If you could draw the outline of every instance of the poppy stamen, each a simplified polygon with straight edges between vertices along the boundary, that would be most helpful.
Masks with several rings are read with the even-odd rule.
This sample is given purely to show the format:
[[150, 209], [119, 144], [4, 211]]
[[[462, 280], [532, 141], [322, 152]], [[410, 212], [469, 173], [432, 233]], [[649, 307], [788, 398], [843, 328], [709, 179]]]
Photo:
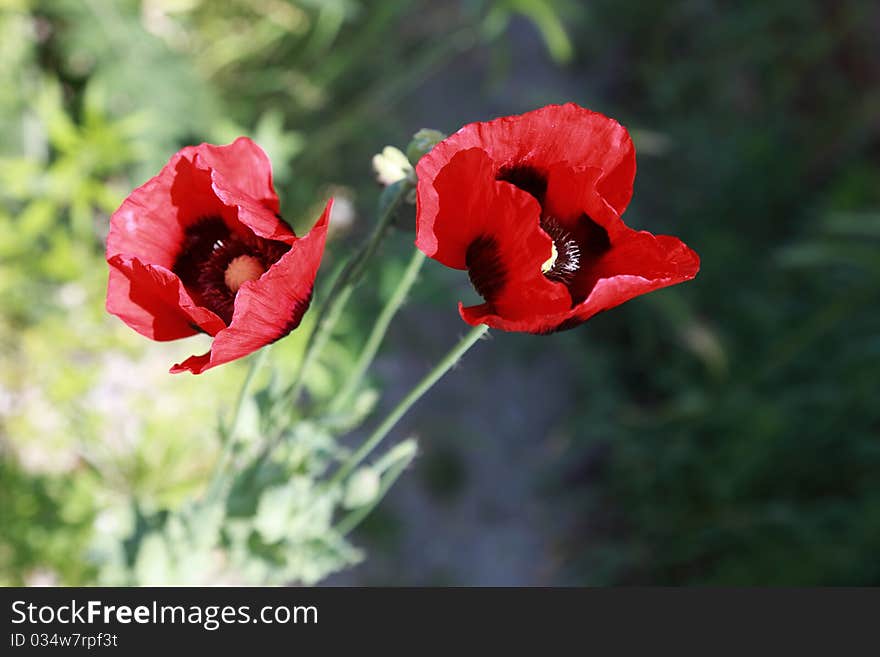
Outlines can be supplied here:
[[548, 279], [570, 285], [581, 264], [581, 250], [578, 243], [569, 232], [564, 229], [554, 217], [544, 217], [541, 222], [541, 227], [550, 237], [552, 241], [551, 248], [551, 256], [542, 264], [542, 272]]
[[181, 252], [174, 265], [173, 270], [197, 301], [214, 312], [229, 325], [232, 320], [236, 295], [241, 286], [247, 281], [259, 279], [291, 247], [281, 242], [250, 235], [233, 232], [219, 216], [210, 216], [195, 221], [184, 230], [184, 238]]
[[264, 266], [260, 259], [250, 255], [240, 255], [229, 262], [224, 273], [224, 281], [226, 286], [232, 293], [236, 293], [244, 282], [258, 279], [266, 271]]

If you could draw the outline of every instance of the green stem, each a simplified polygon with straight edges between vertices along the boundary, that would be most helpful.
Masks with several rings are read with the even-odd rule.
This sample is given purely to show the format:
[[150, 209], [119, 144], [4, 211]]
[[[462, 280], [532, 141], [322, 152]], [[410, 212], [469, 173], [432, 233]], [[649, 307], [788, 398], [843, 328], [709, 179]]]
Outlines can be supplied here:
[[372, 258], [388, 231], [398, 208], [412, 188], [411, 183], [405, 182], [400, 187], [396, 195], [391, 199], [377, 223], [370, 237], [361, 248], [349, 261], [335, 281], [323, 303], [319, 306], [317, 318], [314, 328], [308, 339], [303, 357], [292, 384], [281, 398], [295, 404], [303, 389], [307, 372], [323, 350], [354, 288], [360, 280], [367, 264]]
[[460, 359], [488, 330], [488, 326], [480, 325], [471, 329], [423, 379], [407, 394], [355, 452], [343, 463], [327, 484], [332, 488], [343, 480], [375, 449], [413, 405], [443, 376], [457, 363]]
[[240, 423], [243, 407], [256, 374], [262, 367], [266, 361], [270, 346], [266, 346], [251, 357], [249, 367], [238, 394], [231, 420], [224, 432], [224, 440], [223, 449], [216, 465], [211, 483], [209, 484], [207, 497], [211, 498], [221, 489], [228, 465], [231, 459]]
[[234, 409], [232, 420], [229, 425], [229, 437], [230, 442], [234, 438], [238, 431], [241, 418], [241, 413], [246, 399], [249, 393], [251, 386], [256, 375], [266, 362], [271, 346], [270, 344], [257, 352], [251, 359], [248, 370], [239, 392]]
[[348, 377], [343, 387], [330, 404], [330, 412], [339, 412], [344, 406], [350, 402], [352, 396], [359, 386], [373, 361], [383, 341], [392, 320], [405, 301], [414, 283], [425, 260], [425, 256], [420, 250], [415, 250], [407, 267], [393, 292], [380, 313], [354, 367]]
[[288, 390], [280, 396], [282, 402], [293, 404], [298, 400], [304, 387], [307, 373], [323, 351], [336, 326], [353, 291], [353, 285], [336, 291], [330, 290], [333, 297], [333, 302], [327, 305], [319, 316], [314, 329], [310, 336], [294, 382]]
[[342, 518], [336, 526], [336, 529], [340, 535], [344, 536], [356, 528], [365, 517], [370, 514], [386, 495], [388, 491], [412, 461], [416, 453], [414, 449], [407, 457], [396, 462], [388, 469], [382, 478], [380, 486], [374, 499], [370, 502], [362, 507], [352, 511]]

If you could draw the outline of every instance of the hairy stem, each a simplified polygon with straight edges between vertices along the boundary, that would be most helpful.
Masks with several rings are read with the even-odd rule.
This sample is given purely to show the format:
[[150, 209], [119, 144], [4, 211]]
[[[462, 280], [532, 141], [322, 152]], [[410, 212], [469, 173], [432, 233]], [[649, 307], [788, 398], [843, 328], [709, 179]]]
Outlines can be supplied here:
[[359, 282], [368, 263], [372, 258], [389, 230], [398, 208], [412, 188], [411, 183], [405, 182], [400, 187], [379, 218], [370, 237], [357, 252], [353, 255], [334, 282], [327, 296], [318, 308], [315, 326], [308, 339], [304, 354], [291, 386], [280, 398], [292, 404], [296, 403], [302, 391], [308, 370], [319, 357], [331, 335], [354, 288]]
[[417, 385], [406, 395], [354, 453], [341, 465], [328, 484], [331, 488], [344, 480], [382, 441], [412, 406], [441, 378], [458, 362], [461, 358], [488, 330], [488, 326], [480, 325], [471, 329]]
[[230, 461], [232, 456], [240, 426], [243, 406], [248, 396], [256, 374], [262, 368], [266, 361], [271, 346], [266, 346], [250, 358], [250, 363], [244, 380], [240, 388], [232, 415], [229, 423], [223, 431], [224, 445], [208, 488], [207, 497], [211, 498], [222, 489]]
[[393, 318], [406, 300], [408, 294], [418, 277], [419, 272], [425, 260], [425, 256], [420, 250], [415, 250], [407, 267], [392, 294], [386, 303], [377, 319], [356, 363], [342, 388], [332, 401], [329, 408], [330, 412], [339, 412], [348, 404], [361, 383], [366, 373], [376, 356]]
[[379, 489], [374, 499], [367, 504], [350, 512], [342, 518], [336, 526], [337, 531], [344, 536], [357, 527], [364, 518], [372, 512], [385, 496], [391, 487], [410, 464], [416, 455], [415, 448], [403, 458], [398, 460], [391, 465], [382, 477]]

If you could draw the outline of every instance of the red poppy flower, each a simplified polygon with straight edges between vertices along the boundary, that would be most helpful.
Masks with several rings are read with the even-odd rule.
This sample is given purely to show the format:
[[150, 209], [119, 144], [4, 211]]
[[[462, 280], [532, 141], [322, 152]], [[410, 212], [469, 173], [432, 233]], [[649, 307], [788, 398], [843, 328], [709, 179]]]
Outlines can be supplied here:
[[271, 166], [266, 154], [248, 138], [240, 138], [226, 147], [204, 144], [179, 150], [158, 175], [134, 191], [111, 217], [106, 253], [110, 269], [106, 309], [144, 336], [159, 341], [173, 340], [204, 332], [214, 337], [210, 351], [173, 366], [171, 372], [191, 371], [195, 374], [244, 356], [284, 336], [297, 327], [310, 302], [313, 284], [323, 253], [331, 200], [310, 233], [299, 239], [278, 213], [279, 202], [272, 185]]
[[630, 199], [636, 167], [633, 144], [625, 128], [612, 119], [573, 104], [545, 107], [522, 115], [467, 125], [432, 149], [417, 165], [418, 185], [417, 248], [449, 267], [467, 270], [473, 285], [486, 302], [469, 308], [459, 304], [461, 317], [471, 325], [485, 324], [502, 330], [544, 333], [574, 327], [596, 314], [644, 293], [694, 278], [699, 268], [699, 256], [676, 238], [632, 230], [620, 218]]

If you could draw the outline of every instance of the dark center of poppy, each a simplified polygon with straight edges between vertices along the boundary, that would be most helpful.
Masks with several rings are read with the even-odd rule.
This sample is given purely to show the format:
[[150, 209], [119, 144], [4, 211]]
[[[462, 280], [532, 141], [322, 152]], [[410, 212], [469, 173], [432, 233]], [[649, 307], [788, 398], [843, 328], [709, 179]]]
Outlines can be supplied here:
[[257, 279], [290, 249], [290, 245], [274, 240], [268, 240], [252, 234], [246, 236], [232, 231], [220, 217], [206, 217], [195, 222], [185, 229], [180, 252], [172, 268], [196, 302], [210, 309], [228, 324], [232, 321], [235, 297], [244, 282]]
[[[584, 213], [576, 219], [552, 217], [547, 211], [545, 205], [548, 188], [548, 179], [545, 171], [532, 165], [519, 163], [502, 166], [496, 174], [496, 179], [510, 183], [534, 197], [542, 208], [541, 213], [540, 225], [552, 240], [551, 249], [547, 259], [542, 266], [542, 272], [548, 279], [562, 283], [570, 287], [579, 271], [607, 251], [611, 247], [607, 231]], [[583, 295], [583, 290], [577, 289], [578, 298]]]

